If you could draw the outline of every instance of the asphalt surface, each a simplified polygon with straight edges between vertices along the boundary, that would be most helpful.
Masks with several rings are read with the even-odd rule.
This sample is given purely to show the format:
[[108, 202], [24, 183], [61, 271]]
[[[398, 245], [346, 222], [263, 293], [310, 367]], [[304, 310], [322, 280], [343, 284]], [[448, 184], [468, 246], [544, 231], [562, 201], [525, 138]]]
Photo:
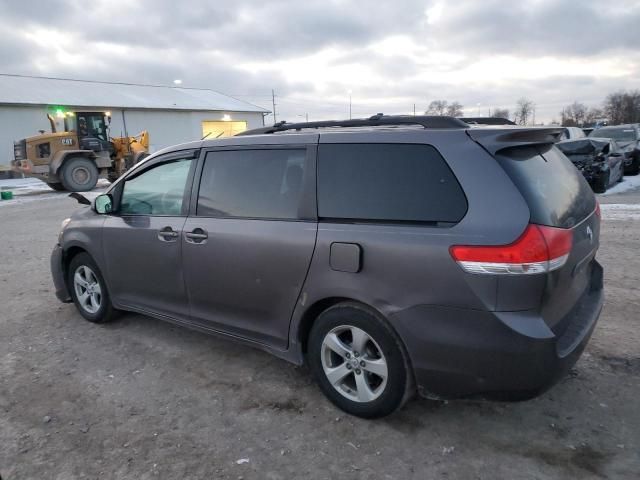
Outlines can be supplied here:
[[640, 292], [640, 192], [602, 197], [604, 216], [599, 259], [605, 268], [606, 305], [588, 349], [569, 376], [540, 398], [520, 403], [469, 401], [434, 402], [414, 399], [398, 414], [371, 422], [347, 416], [326, 401], [307, 371], [256, 350], [131, 313], [108, 325], [93, 325], [83, 320], [72, 305], [59, 304], [54, 295], [47, 261], [62, 219], [81, 206], [63, 194], [47, 192], [40, 202], [37, 197], [0, 206], [0, 244], [3, 253], [0, 274], [0, 474], [3, 479], [63, 479], [88, 478], [149, 479], [154, 478], [179, 479], [414, 479], [437, 478], [466, 479], [638, 478], [640, 470]]

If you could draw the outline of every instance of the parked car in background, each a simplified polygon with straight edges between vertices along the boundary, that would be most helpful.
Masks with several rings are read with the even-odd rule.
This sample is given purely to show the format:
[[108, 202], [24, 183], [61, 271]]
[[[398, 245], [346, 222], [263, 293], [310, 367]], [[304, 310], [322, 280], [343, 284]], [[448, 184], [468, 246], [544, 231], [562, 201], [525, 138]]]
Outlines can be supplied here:
[[560, 135], [560, 140], [569, 140], [578, 139], [586, 137], [585, 133], [581, 128], [575, 127], [562, 127], [563, 130]]
[[624, 154], [624, 171], [625, 175], [638, 175], [640, 172], [640, 130], [637, 124], [625, 124], [627, 125], [609, 126], [601, 127], [591, 132], [589, 138], [595, 137], [602, 138], [609, 138], [615, 140]]
[[472, 126], [477, 125], [485, 126], [516, 125], [516, 123], [506, 118], [498, 117], [458, 117], [459, 119]]
[[603, 304], [603, 269], [595, 258], [599, 246], [600, 210], [588, 183], [554, 144], [557, 128], [471, 127], [452, 117], [386, 116], [380, 114], [368, 119], [287, 124], [283, 122], [226, 139], [199, 141], [168, 148], [138, 164], [93, 201], [92, 208], [80, 209], [65, 221], [50, 261], [57, 297], [64, 302], [73, 301], [83, 318], [98, 323], [110, 320], [118, 310], [134, 311], [240, 341], [297, 364], [308, 364], [323, 392], [334, 404], [352, 414], [369, 418], [390, 414], [417, 391], [426, 397], [457, 397], [475, 394], [523, 399], [537, 395], [559, 380], [580, 356], [593, 332]]
[[597, 193], [603, 193], [611, 186], [622, 180], [624, 173], [624, 155], [615, 141], [611, 139], [593, 137], [570, 140], [565, 140], [557, 143], [557, 147], [564, 153], [581, 172], [592, 188]]

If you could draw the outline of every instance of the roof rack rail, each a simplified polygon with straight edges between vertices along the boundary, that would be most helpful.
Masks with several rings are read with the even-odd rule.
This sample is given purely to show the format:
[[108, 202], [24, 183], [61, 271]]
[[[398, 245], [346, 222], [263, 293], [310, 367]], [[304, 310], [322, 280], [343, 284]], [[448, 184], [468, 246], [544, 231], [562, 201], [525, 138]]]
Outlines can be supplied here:
[[425, 128], [444, 129], [450, 128], [452, 129], [469, 128], [468, 124], [456, 118], [447, 116], [422, 116], [400, 115], [386, 115], [380, 113], [366, 119], [358, 119], [338, 121], [322, 121], [312, 122], [290, 123], [283, 121], [277, 123], [272, 126], [248, 130], [235, 135], [238, 136], [268, 134], [290, 130], [297, 130], [330, 127], [352, 127], [375, 126], [419, 125]]

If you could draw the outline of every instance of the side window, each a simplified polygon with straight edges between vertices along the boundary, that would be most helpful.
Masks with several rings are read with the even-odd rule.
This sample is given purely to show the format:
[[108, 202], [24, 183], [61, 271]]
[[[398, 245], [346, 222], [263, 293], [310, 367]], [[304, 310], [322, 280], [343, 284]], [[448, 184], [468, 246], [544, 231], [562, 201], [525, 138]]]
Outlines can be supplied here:
[[189, 171], [192, 163], [192, 159], [187, 160], [176, 160], [161, 164], [143, 172], [129, 180], [125, 181], [120, 202], [119, 214], [152, 215], [165, 215], [176, 216], [181, 215]]
[[306, 149], [266, 149], [262, 150], [243, 150], [210, 152], [205, 159], [199, 191], [197, 209], [197, 216], [278, 219], [297, 219], [302, 192], [306, 153]]
[[319, 149], [318, 178], [318, 215], [325, 218], [382, 221], [435, 222], [455, 223], [461, 220], [467, 211], [467, 203], [465, 194], [446, 162], [436, 149], [428, 145], [396, 144], [320, 144]]

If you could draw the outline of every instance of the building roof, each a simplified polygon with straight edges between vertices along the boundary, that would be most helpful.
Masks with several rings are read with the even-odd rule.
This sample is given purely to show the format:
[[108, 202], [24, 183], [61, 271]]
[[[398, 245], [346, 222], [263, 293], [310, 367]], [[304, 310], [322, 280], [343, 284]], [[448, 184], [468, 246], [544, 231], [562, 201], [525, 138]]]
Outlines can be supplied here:
[[146, 85], [27, 76], [7, 74], [0, 74], [0, 104], [25, 105], [39, 105], [142, 109], [216, 111], [249, 112], [268, 112], [268, 110], [209, 89], [202, 89], [155, 85]]

